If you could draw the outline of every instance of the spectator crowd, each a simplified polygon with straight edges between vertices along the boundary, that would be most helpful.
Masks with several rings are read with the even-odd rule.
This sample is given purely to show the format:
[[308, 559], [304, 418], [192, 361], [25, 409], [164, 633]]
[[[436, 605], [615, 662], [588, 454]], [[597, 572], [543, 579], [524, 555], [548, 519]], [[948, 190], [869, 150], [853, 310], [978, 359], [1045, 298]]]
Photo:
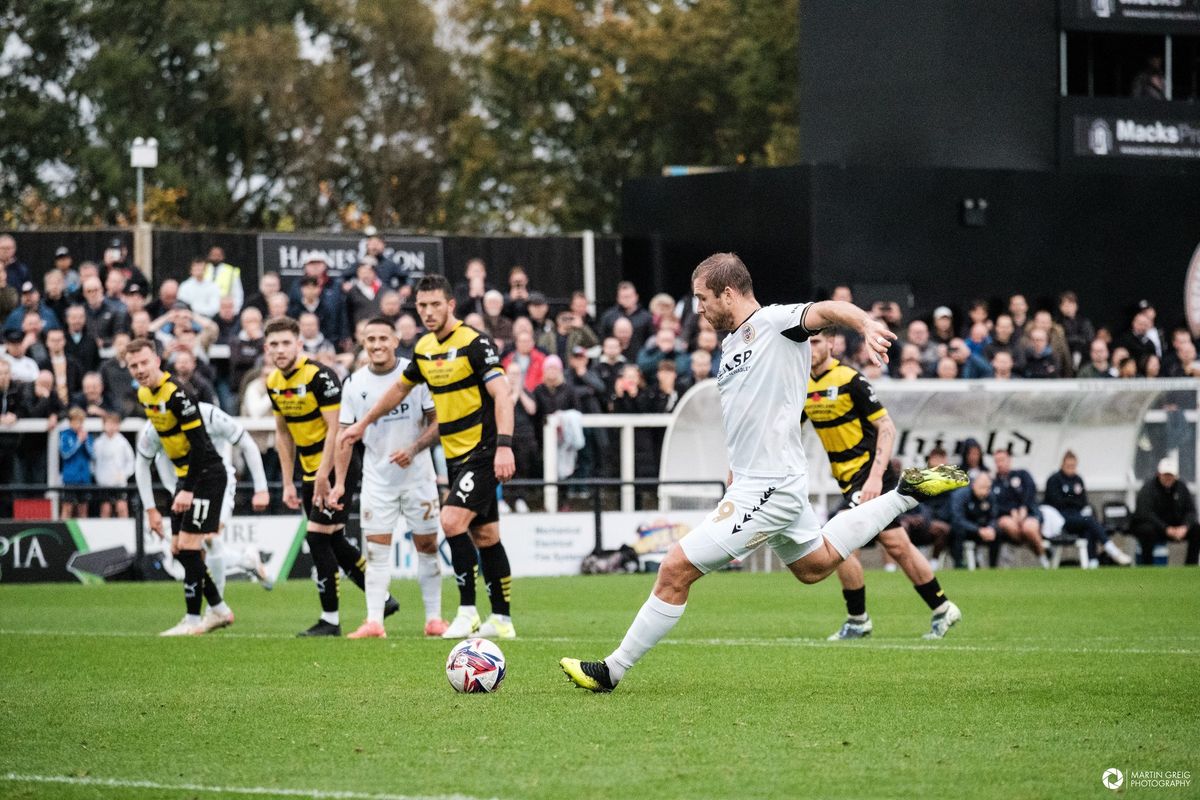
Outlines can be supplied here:
[[[263, 349], [264, 321], [283, 314], [298, 319], [305, 354], [345, 376], [365, 362], [356, 333], [366, 320], [379, 315], [395, 322], [402, 356], [408, 356], [423, 331], [415, 311], [414, 288], [419, 277], [389, 259], [383, 238], [371, 236], [354, 271], [335, 276], [322, 252], [307, 253], [302, 275], [285, 285], [279, 274], [267, 271], [247, 295], [240, 270], [215, 246], [190, 261], [187, 280], [162, 280], [155, 290], [117, 239], [96, 260], [78, 261], [65, 246], [57, 250], [52, 264], [23, 264], [12, 237], [0, 235], [0, 319], [4, 320], [4, 351], [0, 358], [0, 483], [46, 483], [45, 433], [4, 433], [18, 419], [45, 420], [47, 431], [70, 419], [59, 438], [63, 483], [124, 486], [132, 469], [114, 443], [82, 432], [86, 418], [104, 419], [106, 427], [143, 414], [123, 354], [131, 337], [150, 337], [159, 343], [168, 371], [192, 384], [201, 400], [243, 417], [270, 417]], [[516, 421], [514, 439], [519, 477], [540, 477], [543, 421], [555, 412], [643, 414], [671, 412], [689, 387], [718, 373], [721, 335], [699, 314], [692, 296], [655, 295], [645, 302], [634, 284], [625, 280], [616, 287], [616, 304], [594, 315], [583, 291], [552, 300], [532, 285], [526, 269], [514, 265], [497, 281], [481, 259], [472, 259], [455, 286], [457, 316], [494, 339], [512, 387]], [[1159, 331], [1153, 306], [1141, 303], [1126, 329], [1097, 328], [1082, 313], [1075, 294], [1064, 291], [1053, 308], [1034, 308], [1018, 293], [997, 310], [981, 299], [968, 304], [962, 317], [943, 305], [926, 318], [905, 319], [897, 302], [876, 302], [869, 311], [898, 334], [888, 366], [875, 365], [855, 331], [833, 331], [833, 355], [874, 381], [905, 380], [1105, 378], [1200, 375], [1195, 343], [1186, 329]], [[617, 446], [606, 430], [564, 426], [559, 461], [577, 478], [617, 475]], [[656, 476], [662, 431], [637, 430], [636, 464], [638, 477]], [[72, 496], [73, 513], [123, 513], [113, 498]], [[270, 434], [257, 434], [271, 479], [278, 477]], [[505, 496], [519, 510], [527, 505], [525, 492], [514, 487]], [[854, 301], [849, 287], [840, 286], [833, 298]], [[1005, 535], [1020, 536], [1031, 527], [1023, 523]]]

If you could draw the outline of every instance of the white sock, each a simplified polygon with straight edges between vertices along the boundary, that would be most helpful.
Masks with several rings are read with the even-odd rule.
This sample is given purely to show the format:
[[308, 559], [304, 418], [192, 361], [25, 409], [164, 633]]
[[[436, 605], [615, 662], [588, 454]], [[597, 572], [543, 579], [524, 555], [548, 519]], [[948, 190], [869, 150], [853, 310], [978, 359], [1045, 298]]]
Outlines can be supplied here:
[[441, 617], [442, 581], [437, 553], [428, 554], [424, 553], [417, 553], [417, 565], [418, 579], [427, 622]]
[[231, 610], [227, 603], [223, 599], [222, 602], [216, 606], [211, 608], [210, 610], [221, 614], [230, 614]]
[[368, 541], [367, 546], [368, 553], [365, 578], [365, 591], [367, 607], [367, 620], [382, 624], [384, 609], [390, 581], [390, 555], [391, 545]]
[[854, 551], [870, 542], [890, 522], [899, 515], [916, 507], [919, 503], [913, 498], [902, 495], [895, 491], [891, 491], [839, 514], [828, 521], [822, 530], [823, 535], [845, 559]]
[[200, 615], [185, 614], [185, 623], [192, 625], [196, 625], [200, 624], [202, 620]]
[[654, 645], [669, 633], [684, 613], [687, 604], [677, 605], [669, 604], [651, 594], [638, 613], [618, 648], [605, 660], [610, 676], [614, 683], [622, 679], [626, 671], [639, 661]]
[[209, 573], [219, 593], [224, 597], [226, 584], [225, 567], [225, 547], [221, 541], [221, 537], [219, 534], [206, 542], [207, 553], [205, 562]]
[[332, 612], [322, 612], [320, 616], [321, 620], [332, 625], [340, 625], [340, 615], [339, 611], [334, 611]]

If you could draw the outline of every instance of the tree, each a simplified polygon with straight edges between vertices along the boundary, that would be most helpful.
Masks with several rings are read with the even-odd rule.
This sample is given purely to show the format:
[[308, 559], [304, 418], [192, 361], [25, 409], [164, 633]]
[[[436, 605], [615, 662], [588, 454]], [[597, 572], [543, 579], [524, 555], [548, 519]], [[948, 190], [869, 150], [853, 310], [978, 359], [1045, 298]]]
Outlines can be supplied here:
[[450, 213], [468, 224], [487, 229], [613, 229], [623, 178], [657, 173], [667, 164], [739, 165], [793, 163], [796, 158], [796, 1], [740, 0], [590, 2], [586, 0], [464, 0], [457, 15], [467, 43], [462, 60], [474, 86], [478, 107], [455, 122], [453, 132], [458, 182], [447, 197]]
[[340, 208], [353, 204], [368, 209], [382, 221], [419, 227], [440, 219], [439, 192], [445, 180], [445, 129], [460, 110], [460, 90], [448, 56], [434, 44], [435, 18], [421, 0], [280, 0], [264, 5], [225, 0], [96, 0], [79, 4], [52, 0], [0, 0], [0, 18], [19, 44], [0, 70], [0, 159], [6, 166], [0, 182], [0, 203], [11, 212], [28, 189], [61, 204], [66, 218], [74, 222], [119, 221], [133, 200], [127, 147], [136, 135], [157, 137], [161, 164], [152, 177], [157, 185], [174, 189], [175, 212], [194, 225], [270, 226], [286, 216], [306, 227], [338, 224]]

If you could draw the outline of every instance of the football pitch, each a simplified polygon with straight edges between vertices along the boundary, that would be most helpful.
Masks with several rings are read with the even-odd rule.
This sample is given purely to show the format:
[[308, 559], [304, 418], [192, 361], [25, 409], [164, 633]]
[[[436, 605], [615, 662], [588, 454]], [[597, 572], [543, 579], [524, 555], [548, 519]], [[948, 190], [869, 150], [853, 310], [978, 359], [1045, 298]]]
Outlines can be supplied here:
[[[505, 683], [495, 695], [455, 695], [443, 674], [450, 643], [421, 638], [416, 582], [392, 582], [403, 609], [388, 621], [389, 640], [299, 640], [293, 634], [315, 620], [318, 606], [312, 584], [293, 581], [268, 593], [248, 583], [231, 583], [227, 596], [238, 617], [233, 628], [195, 639], [160, 639], [154, 634], [176, 622], [183, 607], [178, 584], [0, 586], [0, 729], [4, 732], [0, 798], [418, 798], [1027, 798], [1110, 797], [1100, 778], [1109, 767], [1123, 771], [1122, 796], [1200, 797], [1200, 569], [1126, 569], [941, 573], [944, 588], [963, 609], [964, 621], [941, 642], [924, 642], [929, 614], [903, 575], [868, 572], [868, 602], [877, 632], [864, 642], [827, 643], [845, 614], [836, 578], [807, 588], [785, 574], [716, 574], [698, 583], [681, 624], [608, 696], [574, 689], [556, 666], [559, 656], [602, 657], [614, 647], [652, 585], [652, 575], [517, 579], [512, 596], [520, 640], [501, 643], [509, 667]], [[1131, 777], [1138, 771], [1190, 772], [1190, 786], [1138, 787]], [[362, 593], [343, 583], [343, 629], [353, 629], [363, 617]], [[456, 593], [445, 583], [445, 609], [452, 614]]]

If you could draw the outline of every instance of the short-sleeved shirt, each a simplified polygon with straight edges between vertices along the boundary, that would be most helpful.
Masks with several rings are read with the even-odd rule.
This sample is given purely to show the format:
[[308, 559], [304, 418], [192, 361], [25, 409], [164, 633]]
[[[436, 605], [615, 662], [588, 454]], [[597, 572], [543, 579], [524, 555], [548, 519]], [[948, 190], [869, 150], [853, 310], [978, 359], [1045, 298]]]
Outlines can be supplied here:
[[172, 462], [182, 489], [191, 490], [198, 479], [211, 469], [223, 469], [222, 462], [204, 426], [197, 398], [184, 383], [175, 381], [168, 372], [164, 372], [161, 381], [155, 388], [139, 387], [137, 397], [160, 440], [163, 450]]
[[[425, 428], [424, 415], [435, 408], [427, 386], [417, 385], [401, 404], [369, 426], [362, 439], [365, 450], [363, 465], [364, 479], [377, 486], [394, 487], [400, 491], [419, 483], [433, 483], [437, 480], [429, 452], [420, 452], [407, 469], [390, 462], [391, 453], [410, 447]], [[339, 414], [339, 423], [349, 425], [361, 419], [398, 380], [410, 362], [402, 357], [390, 372], [376, 373], [368, 366], [360, 369], [347, 378], [342, 387], [342, 402]]]
[[320, 466], [326, 438], [329, 433], [322, 411], [339, 410], [341, 399], [341, 384], [335, 373], [327, 367], [301, 355], [289, 371], [274, 370], [267, 379], [267, 387], [274, 414], [283, 418], [295, 443], [304, 481], [313, 481]]
[[484, 385], [491, 380], [504, 378], [499, 356], [493, 343], [487, 335], [459, 321], [449, 335], [440, 341], [432, 331], [420, 338], [414, 348], [414, 359], [404, 370], [402, 380], [411, 387], [423, 383], [428, 384], [436, 409], [441, 441], [448, 462], [454, 463], [480, 451], [492, 450], [495, 446], [496, 430], [494, 402]]
[[765, 306], [759, 308], [724, 339], [721, 348], [721, 362], [717, 379], [730, 466], [735, 477], [777, 478], [807, 475], [807, 459], [803, 448], [801, 424], [811, 357], [808, 339], [812, 332], [805, 327], [804, 319], [811, 304]]
[[[235, 477], [231, 451], [232, 446], [237, 445], [246, 434], [243, 426], [235, 419], [220, 409], [208, 403], [198, 403], [205, 429], [224, 465], [227, 473], [231, 478]], [[152, 423], [147, 422], [138, 436], [136, 442], [136, 454], [152, 463], [160, 454], [165, 452], [160, 436]], [[168, 486], [172, 491], [175, 486]]]
[[874, 388], [855, 370], [834, 360], [833, 366], [820, 375], [810, 377], [804, 415], [810, 420], [828, 455], [832, 472], [844, 492], [849, 490], [861, 473], [870, 469], [874, 456], [877, 436], [874, 422], [887, 416], [887, 411], [878, 400]]

